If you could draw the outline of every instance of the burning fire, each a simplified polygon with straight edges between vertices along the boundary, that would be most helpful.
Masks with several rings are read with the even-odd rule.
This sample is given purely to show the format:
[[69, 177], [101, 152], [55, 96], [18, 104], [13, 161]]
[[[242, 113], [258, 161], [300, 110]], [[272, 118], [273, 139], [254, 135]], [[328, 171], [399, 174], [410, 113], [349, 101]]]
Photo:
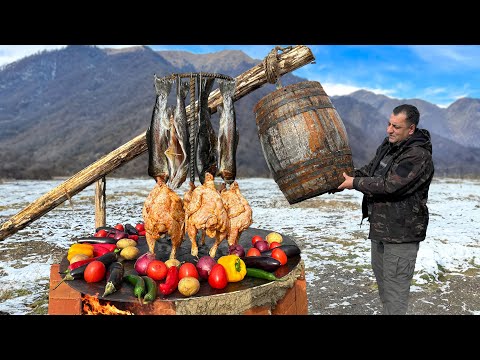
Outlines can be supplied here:
[[84, 315], [133, 315], [135, 314], [129, 311], [125, 311], [118, 309], [113, 305], [112, 305], [107, 301], [104, 306], [100, 302], [98, 298], [94, 296], [85, 295], [82, 296], [83, 309]]

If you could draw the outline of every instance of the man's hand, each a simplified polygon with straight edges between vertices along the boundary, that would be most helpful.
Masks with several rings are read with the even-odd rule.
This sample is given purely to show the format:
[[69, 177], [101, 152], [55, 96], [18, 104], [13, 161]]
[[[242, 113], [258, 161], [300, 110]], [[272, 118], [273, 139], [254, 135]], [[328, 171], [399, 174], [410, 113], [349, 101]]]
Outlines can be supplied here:
[[343, 177], [344, 175], [345, 181], [341, 184], [339, 185], [337, 189], [341, 190], [346, 189], [353, 189], [353, 181], [354, 177], [348, 176], [344, 171], [343, 173]]

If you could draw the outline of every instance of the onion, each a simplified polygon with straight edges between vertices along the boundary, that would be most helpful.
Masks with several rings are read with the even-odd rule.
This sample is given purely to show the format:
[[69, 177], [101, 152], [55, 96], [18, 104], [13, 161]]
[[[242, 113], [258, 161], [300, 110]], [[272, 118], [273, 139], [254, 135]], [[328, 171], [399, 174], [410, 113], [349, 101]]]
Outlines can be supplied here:
[[128, 238], [128, 233], [127, 235], [124, 231], [118, 230], [116, 230], [114, 237], [115, 240], [119, 240], [124, 238]]
[[254, 246], [256, 248], [261, 252], [264, 251], [269, 250], [269, 245], [267, 241], [263, 240], [259, 241], [257, 241]]
[[196, 265], [197, 270], [200, 277], [200, 278], [204, 279], [208, 279], [211, 270], [216, 263], [217, 263], [215, 259], [208, 255], [205, 255], [199, 259]]
[[154, 260], [156, 258], [155, 254], [149, 253], [151, 252], [147, 252], [142, 255], [135, 261], [134, 268], [136, 272], [140, 275], [146, 275], [146, 271], [149, 263]]
[[242, 245], [238, 244], [233, 244], [228, 247], [228, 251], [229, 255], [236, 255], [242, 258], [245, 256], [245, 251]]

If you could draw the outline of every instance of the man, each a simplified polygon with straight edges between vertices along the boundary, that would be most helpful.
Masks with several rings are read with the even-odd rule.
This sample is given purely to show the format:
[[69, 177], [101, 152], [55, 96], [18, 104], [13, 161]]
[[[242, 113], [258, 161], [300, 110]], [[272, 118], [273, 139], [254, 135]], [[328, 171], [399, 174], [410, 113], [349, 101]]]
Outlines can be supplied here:
[[418, 109], [414, 105], [403, 104], [394, 108], [387, 127], [387, 136], [377, 150], [374, 158], [366, 166], [355, 170], [354, 178], [343, 173], [345, 180], [337, 189], [354, 189], [363, 193], [362, 210], [362, 221], [367, 217], [370, 224], [369, 235], [371, 242], [371, 262], [377, 283], [384, 314], [403, 315], [407, 312], [411, 281], [413, 277], [419, 243], [425, 239], [429, 216], [427, 205], [429, 187], [434, 173], [430, 135], [427, 130], [417, 128], [420, 116]]

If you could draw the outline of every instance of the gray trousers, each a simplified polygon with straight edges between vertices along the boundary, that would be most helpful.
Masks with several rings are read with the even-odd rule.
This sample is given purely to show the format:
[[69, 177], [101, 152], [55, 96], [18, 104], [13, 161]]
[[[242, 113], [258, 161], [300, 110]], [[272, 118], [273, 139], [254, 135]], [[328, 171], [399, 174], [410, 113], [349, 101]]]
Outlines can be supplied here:
[[405, 315], [407, 311], [409, 298], [411, 281], [413, 277], [418, 250], [419, 246], [419, 242], [396, 244], [384, 242], [375, 240], [371, 240], [371, 265], [377, 281], [379, 294], [383, 307], [383, 315]]

